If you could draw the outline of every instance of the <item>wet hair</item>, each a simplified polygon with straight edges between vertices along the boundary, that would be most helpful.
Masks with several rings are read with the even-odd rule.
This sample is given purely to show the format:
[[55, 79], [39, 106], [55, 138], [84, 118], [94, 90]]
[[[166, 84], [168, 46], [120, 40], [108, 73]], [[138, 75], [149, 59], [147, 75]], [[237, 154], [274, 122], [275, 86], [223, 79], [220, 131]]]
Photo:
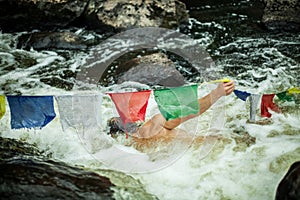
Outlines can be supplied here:
[[113, 117], [109, 119], [107, 125], [108, 123], [109, 129], [109, 134], [113, 135], [118, 134], [125, 134], [126, 132], [129, 133], [135, 133], [138, 129], [140, 125], [136, 123], [126, 123], [125, 127], [120, 117]]

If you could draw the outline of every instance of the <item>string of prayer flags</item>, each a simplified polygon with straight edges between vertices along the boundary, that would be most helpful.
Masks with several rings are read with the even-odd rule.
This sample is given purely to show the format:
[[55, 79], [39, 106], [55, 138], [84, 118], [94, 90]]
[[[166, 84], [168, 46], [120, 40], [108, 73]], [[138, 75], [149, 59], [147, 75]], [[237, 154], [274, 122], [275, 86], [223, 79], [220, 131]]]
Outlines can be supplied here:
[[260, 111], [261, 111], [261, 117], [266, 117], [270, 118], [271, 116], [271, 112], [270, 114], [269, 109], [274, 111], [275, 112], [281, 112], [280, 108], [273, 102], [273, 99], [275, 95], [277, 96], [279, 100], [284, 101], [293, 101], [295, 97], [291, 94], [300, 94], [300, 88], [295, 87], [290, 89], [286, 91], [275, 94], [265, 94], [257, 96], [256, 94], [251, 94], [247, 92], [244, 91], [234, 90], [235, 95], [240, 99], [244, 101], [249, 97], [250, 105], [250, 122], [255, 122], [256, 111], [257, 105], [259, 101], [258, 99], [261, 97]]
[[[0, 95], [0, 120], [6, 112], [6, 100], [10, 108], [11, 120], [11, 129], [28, 128], [41, 128], [45, 126], [56, 117], [53, 104], [53, 96], [8, 96]], [[70, 127], [89, 129], [94, 128], [96, 132], [101, 123], [101, 110], [102, 94], [79, 94], [75, 95], [55, 96], [60, 114], [60, 120], [64, 131]], [[194, 85], [163, 89], [153, 90], [155, 100], [162, 115], [168, 120], [180, 118], [193, 114], [197, 114], [200, 110], [200, 106], [198, 102], [198, 83]], [[108, 93], [116, 107], [124, 126], [129, 123], [133, 123], [139, 121], [145, 121], [146, 110], [148, 105], [148, 101], [152, 90], [146, 90], [137, 92]], [[249, 97], [250, 107], [250, 122], [255, 122], [255, 119], [259, 101], [260, 104], [261, 117], [271, 117], [270, 109], [276, 112], [281, 112], [280, 108], [276, 105], [273, 101], [275, 95], [280, 101], [296, 101], [296, 94], [300, 94], [300, 87], [294, 87], [276, 94], [251, 94], [245, 91], [234, 90], [234, 94], [240, 99], [246, 102]], [[225, 79], [214, 80], [206, 83], [214, 83], [229, 82], [231, 79]]]
[[166, 120], [169, 120], [179, 118], [190, 115], [191, 114], [196, 114], [198, 113], [200, 109], [198, 101], [198, 89], [197, 91], [198, 86], [196, 85], [189, 85], [191, 86], [186, 86], [156, 90], [154, 92], [154, 96], [161, 114], [165, 117]]
[[261, 95], [257, 94], [251, 94], [249, 98], [250, 106], [250, 117], [249, 121], [251, 122], [255, 122], [256, 121], [255, 117], [256, 119], [256, 115], [257, 113], [256, 112], [260, 98], [261, 98]]
[[81, 128], [85, 129], [99, 127], [101, 124], [101, 110], [102, 94], [79, 94], [77, 95], [71, 95], [57, 96], [55, 97], [57, 102], [60, 116], [60, 120], [62, 127], [64, 131], [69, 128], [72, 127], [77, 129]]
[[148, 101], [150, 96], [151, 90], [145, 90], [143, 91], [133, 92], [113, 93], [108, 93], [115, 105], [118, 113], [119, 114], [124, 126], [129, 122], [145, 121], [146, 107], [147, 109]]
[[3, 117], [6, 111], [6, 105], [5, 96], [1, 95], [0, 96], [0, 119]]
[[56, 115], [54, 111], [53, 96], [6, 96], [10, 107], [11, 115], [11, 129], [30, 128], [41, 128], [45, 126], [54, 119]]
[[261, 115], [262, 117], [266, 117], [270, 118], [271, 117], [271, 113], [269, 113], [269, 109], [270, 109], [276, 112], [281, 112], [278, 106], [273, 102], [273, 97], [274, 99], [275, 94], [264, 94], [263, 96], [262, 94], [261, 107]]
[[240, 99], [244, 101], [246, 101], [247, 97], [249, 97], [251, 94], [247, 92], [244, 91], [234, 90], [234, 94]]

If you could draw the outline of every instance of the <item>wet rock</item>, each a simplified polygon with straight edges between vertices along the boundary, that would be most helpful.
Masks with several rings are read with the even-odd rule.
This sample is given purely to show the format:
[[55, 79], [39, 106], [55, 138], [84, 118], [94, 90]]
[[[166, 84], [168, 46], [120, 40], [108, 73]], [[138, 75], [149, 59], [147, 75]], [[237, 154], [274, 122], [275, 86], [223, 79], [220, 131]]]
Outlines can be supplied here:
[[152, 86], [159, 85], [169, 87], [175, 87], [180, 86], [184, 84], [184, 81], [182, 77], [179, 73], [179, 72], [174, 69], [170, 67], [166, 66], [165, 67], [158, 64], [140, 64], [137, 66], [132, 68], [122, 76], [120, 78], [118, 82], [119, 83], [125, 82], [126, 81], [130, 81], [139, 82], [148, 85]]
[[38, 50], [49, 49], [61, 49], [78, 50], [82, 50], [87, 48], [87, 46], [84, 42], [82, 38], [75, 34], [70, 32], [33, 32], [35, 33], [30, 33], [21, 35], [18, 39], [18, 41], [17, 48], [21, 48], [29, 50], [31, 48]]
[[272, 30], [296, 31], [300, 31], [300, 1], [298, 0], [264, 0], [264, 1], [266, 5], [264, 10], [264, 14], [262, 20], [267, 27], [268, 28]]
[[289, 168], [289, 169], [287, 173], [281, 181], [278, 186], [276, 193], [276, 200], [296, 200], [300, 199], [300, 161], [296, 162]]
[[108, 178], [99, 175], [93, 172], [70, 166], [64, 163], [51, 160], [44, 155], [46, 154], [35, 147], [26, 143], [12, 139], [6, 138], [0, 138], [0, 168], [1, 172], [0, 181], [0, 197], [6, 199], [113, 199], [113, 192], [110, 188], [114, 186]]
[[139, 58], [133, 59], [123, 64], [120, 68], [125, 69], [130, 69], [119, 77], [118, 82], [119, 84], [126, 81], [133, 81], [145, 84], [151, 86], [159, 85], [169, 87], [175, 87], [180, 86], [185, 84], [184, 77], [177, 71], [173, 62], [167, 58], [166, 54], [158, 53], [149, 55]]
[[89, 25], [93, 26], [99, 24], [99, 25], [103, 24], [119, 29], [137, 27], [160, 27], [171, 28], [176, 27], [180, 24], [188, 21], [188, 15], [186, 9], [185, 4], [177, 0], [167, 0], [163, 1], [155, 0], [128, 0], [120, 0], [116, 1], [103, 1], [103, 5], [97, 5], [97, 1], [91, 1], [88, 7], [85, 15], [87, 23], [93, 19], [99, 20], [94, 23]]
[[41, 151], [33, 145], [14, 139], [0, 137], [0, 168], [1, 172], [0, 181], [0, 199], [76, 199], [135, 199], [140, 199], [151, 200], [158, 199], [154, 195], [147, 193], [142, 183], [132, 177], [121, 172], [110, 170], [96, 169], [97, 173], [85, 169], [81, 167], [71, 166], [62, 162], [51, 160], [51, 153]]
[[21, 141], [18, 141], [14, 139], [8, 138], [4, 138], [0, 137], [0, 153], [1, 151], [0, 157], [0, 161], [2, 161], [6, 159], [9, 159], [20, 156], [34, 156], [38, 157], [45, 156], [44, 153], [34, 146], [32, 145], [30, 145]]
[[73, 89], [74, 83], [71, 82], [67, 80], [61, 79], [63, 78], [53, 77], [46, 78], [48, 77], [44, 78], [41, 78], [40, 81], [51, 86], [67, 90], [68, 91]]
[[66, 27], [70, 24], [76, 19], [81, 16], [89, 1], [87, 0], [57, 0], [53, 1], [47, 0], [2, 0], [0, 3], [0, 26], [2, 30], [7, 31], [20, 31], [38, 29], [43, 30], [47, 30], [55, 28], [62, 28]]
[[16, 51], [14, 53], [13, 51], [14, 58], [16, 62], [16, 63], [15, 67], [22, 68], [28, 68], [32, 66], [37, 64], [37, 63], [36, 59], [31, 56], [30, 54], [22, 52]]
[[113, 193], [111, 189], [112, 185], [108, 178], [100, 176], [95, 173], [82, 170], [78, 168], [67, 166], [66, 164], [52, 161], [41, 161], [33, 159], [17, 158], [0, 163], [0, 169], [2, 174], [0, 178], [0, 194], [2, 198], [13, 199], [20, 199], [24, 198], [29, 199], [113, 199]]
[[167, 0], [163, 1], [155, 0], [132, 0], [128, 1], [124, 0], [79, 0], [75, 1], [71, 0], [58, 0], [54, 1], [46, 0], [2, 0], [0, 3], [0, 26], [3, 31], [28, 31], [36, 29], [43, 30], [49, 30], [60, 29], [74, 26], [79, 27], [87, 27], [91, 29], [97, 29], [98, 32], [114, 31], [125, 28], [140, 27], [150, 26], [171, 28], [176, 27], [182, 23], [187, 22], [188, 16], [185, 4], [177, 0]]

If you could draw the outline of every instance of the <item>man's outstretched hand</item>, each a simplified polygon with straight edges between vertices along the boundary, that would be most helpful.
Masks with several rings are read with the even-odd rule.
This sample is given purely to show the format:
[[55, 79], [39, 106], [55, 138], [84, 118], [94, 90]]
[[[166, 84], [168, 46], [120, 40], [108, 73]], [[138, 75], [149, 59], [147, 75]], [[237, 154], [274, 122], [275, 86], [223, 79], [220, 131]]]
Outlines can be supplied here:
[[226, 82], [222, 83], [219, 84], [215, 91], [221, 96], [226, 96], [230, 94], [234, 91], [235, 87], [234, 81], [231, 80], [230, 82]]

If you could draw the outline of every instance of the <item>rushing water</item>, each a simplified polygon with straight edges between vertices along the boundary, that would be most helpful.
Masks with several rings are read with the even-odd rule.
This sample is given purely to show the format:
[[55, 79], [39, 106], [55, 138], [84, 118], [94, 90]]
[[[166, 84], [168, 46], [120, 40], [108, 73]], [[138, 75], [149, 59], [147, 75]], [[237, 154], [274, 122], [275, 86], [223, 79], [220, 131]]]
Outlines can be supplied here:
[[[208, 150], [203, 154], [204, 148], [200, 148], [197, 142], [185, 151], [182, 156], [160, 169], [144, 173], [127, 173], [142, 182], [148, 193], [154, 194], [160, 199], [274, 199], [276, 187], [290, 165], [295, 161], [300, 160], [300, 116], [299, 97], [293, 102], [281, 102], [275, 99], [277, 104], [282, 108], [283, 113], [272, 113], [271, 123], [263, 125], [248, 123], [249, 115], [249, 102], [244, 102], [238, 99], [234, 95], [230, 95], [222, 101], [226, 109], [225, 127], [220, 126], [220, 131], [207, 139]], [[269, 32], [257, 26], [257, 19], [249, 14], [241, 14], [233, 12], [228, 12], [225, 17], [203, 19], [196, 13], [205, 7], [195, 7], [190, 10], [191, 17], [189, 26], [180, 31], [190, 36], [198, 43], [206, 47], [216, 64], [216, 70], [225, 77], [235, 80], [237, 89], [257, 94], [272, 93], [278, 93], [300, 84], [300, 35], [295, 33]], [[57, 95], [69, 93], [68, 90], [74, 82], [74, 75], [91, 55], [89, 51], [77, 51], [47, 50], [41, 51], [16, 49], [17, 38], [21, 33], [10, 34], [2, 33], [0, 37], [0, 78], [1, 93], [5, 94], [42, 95], [48, 94]], [[53, 158], [75, 165], [80, 165], [97, 172], [97, 169], [106, 168], [93, 155], [88, 152], [75, 131], [71, 129], [63, 132], [58, 116], [42, 130], [10, 130], [9, 108], [6, 114], [0, 121], [2, 137], [8, 137], [17, 138], [35, 144], [41, 149], [52, 154]], [[196, 135], [202, 135], [212, 122], [211, 118], [218, 109], [214, 108], [198, 118], [196, 131], [194, 125], [189, 123], [185, 125], [187, 131], [196, 132]], [[102, 104], [102, 133], [107, 133], [106, 121], [116, 113], [112, 112], [113, 106], [109, 99], [105, 97]], [[80, 29], [75, 33], [83, 35], [88, 41], [100, 36]], [[151, 96], [147, 118], [158, 110]], [[123, 198], [132, 197], [125, 191], [118, 191], [116, 197]], [[152, 152], [152, 159], [157, 159], [165, 154]], [[121, 136], [114, 141], [109, 142], [124, 143], [125, 137]], [[199, 87], [199, 95], [204, 95], [208, 88]], [[120, 184], [126, 185], [129, 181], [121, 177], [118, 181], [122, 180]], [[189, 82], [198, 81], [187, 75]], [[184, 71], [184, 66], [179, 66], [180, 70]], [[55, 104], [56, 112], [59, 107]]]

